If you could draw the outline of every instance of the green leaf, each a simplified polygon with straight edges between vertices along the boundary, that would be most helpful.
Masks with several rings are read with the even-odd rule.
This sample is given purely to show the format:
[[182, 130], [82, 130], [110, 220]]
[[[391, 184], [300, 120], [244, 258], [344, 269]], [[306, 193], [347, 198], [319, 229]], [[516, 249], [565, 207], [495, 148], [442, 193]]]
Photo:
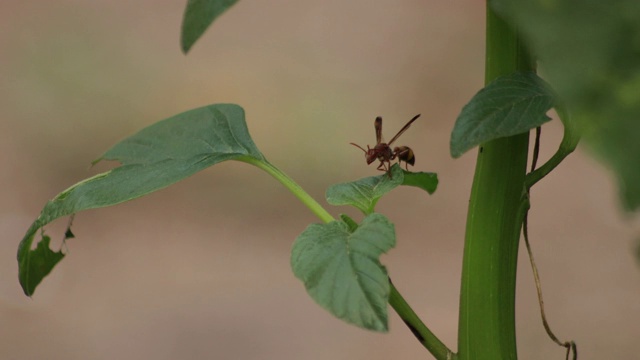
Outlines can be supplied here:
[[182, 51], [186, 54], [216, 18], [237, 2], [239, 0], [188, 0], [185, 10], [182, 24], [181, 41]]
[[479, 91], [463, 109], [456, 121], [451, 135], [450, 150], [452, 156], [457, 158], [470, 149], [483, 143], [499, 138], [506, 137], [526, 132], [541, 125], [551, 119], [545, 114], [553, 107], [555, 97], [549, 86], [534, 73], [515, 73], [498, 78]]
[[325, 224], [311, 224], [296, 240], [292, 248], [291, 265], [295, 276], [302, 280], [310, 296], [320, 305], [342, 320], [367, 329], [384, 332], [388, 330], [387, 305], [390, 289], [386, 268], [379, 262], [379, 256], [395, 246], [395, 232], [393, 224], [383, 215], [375, 213], [367, 216], [354, 232], [350, 232], [347, 224], [341, 221], [335, 221]]
[[426, 191], [430, 194], [432, 194], [436, 191], [438, 184], [438, 178], [436, 173], [424, 172], [411, 172], [405, 171], [402, 185], [417, 187]]
[[[152, 125], [117, 144], [93, 163], [103, 160], [120, 160], [122, 166], [79, 182], [61, 193], [46, 204], [40, 215], [27, 232], [20, 245], [18, 255], [20, 279], [26, 294], [30, 296], [40, 280], [29, 278], [33, 275], [28, 267], [38, 250], [30, 250], [36, 231], [58, 218], [76, 213], [84, 210], [109, 206], [137, 198], [168, 186], [210, 166], [226, 160], [251, 160], [265, 164], [266, 160], [252, 141], [245, 123], [243, 109], [237, 105], [227, 104], [219, 104], [204, 107], [185, 112]], [[29, 291], [27, 285], [32, 287]]]
[[334, 185], [328, 188], [326, 192], [326, 198], [328, 203], [336, 206], [343, 205], [353, 205], [365, 214], [371, 214], [374, 210], [377, 201], [384, 195], [403, 183], [404, 175], [398, 164], [394, 164], [391, 169], [391, 177], [385, 173], [383, 175], [368, 177], [352, 182], [342, 183]]
[[350, 205], [356, 207], [366, 215], [373, 213], [378, 200], [383, 196], [398, 186], [403, 185], [418, 187], [426, 191], [431, 194], [436, 190], [438, 183], [437, 174], [425, 172], [410, 172], [402, 170], [398, 164], [394, 164], [391, 168], [391, 178], [386, 174], [364, 178], [351, 182], [342, 183], [331, 186], [326, 192], [326, 198], [328, 203], [335, 206]]
[[623, 205], [627, 210], [637, 210], [640, 205], [640, 140], [640, 65], [640, 2], [636, 0], [618, 0], [611, 2], [592, 0], [568, 0], [546, 1], [526, 0], [514, 1], [494, 0], [490, 3], [502, 16], [520, 29], [537, 57], [547, 80], [551, 83], [583, 134], [583, 139], [588, 148], [612, 170], [616, 176]]
[[[50, 249], [50, 237], [45, 235], [34, 250], [27, 247], [31, 245], [31, 241], [23, 241], [20, 245], [18, 252], [18, 258], [20, 270], [19, 275], [19, 280], [24, 292], [28, 296], [32, 296], [36, 288], [45, 276], [47, 276], [56, 264], [63, 259], [65, 255], [60, 251], [55, 252]], [[34, 234], [31, 234], [32, 241]]]

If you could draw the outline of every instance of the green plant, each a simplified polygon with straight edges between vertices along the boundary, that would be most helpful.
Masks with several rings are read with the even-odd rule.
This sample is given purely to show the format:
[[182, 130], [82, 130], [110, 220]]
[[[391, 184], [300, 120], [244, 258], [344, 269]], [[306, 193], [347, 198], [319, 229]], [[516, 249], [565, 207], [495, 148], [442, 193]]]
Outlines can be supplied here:
[[[63, 253], [51, 251], [46, 235], [32, 251], [35, 234], [51, 221], [83, 210], [112, 205], [150, 193], [224, 160], [236, 160], [248, 163], [268, 172], [288, 188], [326, 224], [310, 226], [297, 240], [292, 253], [292, 267], [315, 300], [337, 316], [362, 327], [383, 331], [387, 328], [386, 302], [390, 303], [425, 346], [439, 359], [456, 356], [461, 359], [516, 358], [514, 306], [516, 261], [520, 229], [529, 205], [529, 189], [575, 148], [579, 132], [619, 172], [624, 206], [634, 210], [638, 204], [638, 168], [633, 166], [639, 151], [633, 138], [638, 94], [634, 68], [625, 67], [622, 75], [617, 58], [628, 59], [626, 54], [619, 55], [610, 63], [600, 60], [614, 74], [590, 79], [566, 71], [567, 64], [557, 64], [549, 54], [553, 49], [538, 32], [536, 22], [520, 14], [524, 11], [557, 20], [557, 26], [570, 15], [571, 4], [557, 7], [555, 14], [531, 2], [523, 2], [523, 9], [512, 8], [509, 2], [494, 2], [501, 15], [489, 8], [487, 19], [487, 87], [476, 96], [462, 112], [452, 134], [451, 152], [454, 157], [480, 144], [468, 219], [460, 315], [458, 352], [454, 354], [421, 322], [387, 278], [385, 269], [378, 260], [379, 255], [393, 246], [395, 241], [393, 226], [384, 216], [374, 213], [375, 204], [380, 197], [400, 184], [417, 185], [432, 193], [438, 181], [433, 174], [404, 172], [395, 165], [390, 176], [383, 175], [333, 187], [328, 192], [328, 201], [335, 205], [354, 205], [366, 215], [360, 225], [344, 215], [337, 221], [289, 178], [266, 160], [248, 135], [242, 108], [227, 104], [213, 105], [189, 111], [156, 124], [114, 146], [100, 159], [121, 161], [122, 166], [79, 183], [64, 191], [46, 205], [42, 213], [27, 232], [19, 248], [20, 280], [27, 295], [31, 295], [39, 283], [63, 257]], [[527, 175], [528, 132], [549, 120], [544, 114], [555, 105], [565, 125], [565, 136], [556, 156]], [[186, 10], [183, 31], [183, 49], [187, 51], [215, 17], [233, 3], [210, 1], [190, 1]], [[552, 92], [532, 71], [535, 67], [525, 43], [530, 45], [548, 68], [549, 77], [563, 102], [561, 108]], [[520, 26], [530, 42], [524, 42], [516, 28]], [[614, 118], [619, 120], [606, 122], [602, 118]], [[337, 287], [341, 292], [331, 293]]]

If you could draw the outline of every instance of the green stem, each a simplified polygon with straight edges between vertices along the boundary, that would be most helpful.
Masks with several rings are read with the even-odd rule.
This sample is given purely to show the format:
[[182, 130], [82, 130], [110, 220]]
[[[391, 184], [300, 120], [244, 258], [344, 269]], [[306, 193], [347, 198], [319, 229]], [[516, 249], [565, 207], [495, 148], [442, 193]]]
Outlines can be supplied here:
[[568, 113], [561, 106], [556, 106], [556, 110], [563, 122], [564, 126], [564, 133], [563, 138], [559, 147], [555, 154], [544, 164], [527, 175], [525, 181], [526, 188], [529, 189], [553, 170], [570, 154], [575, 150], [580, 139], [580, 134], [576, 126]]
[[[529, 134], [525, 133], [488, 142], [480, 146], [470, 200], [465, 239], [459, 321], [459, 360], [474, 360], [517, 359], [515, 328], [515, 292], [518, 248], [522, 216], [520, 208], [522, 202], [527, 160]], [[534, 67], [516, 32], [492, 11], [487, 3], [487, 26], [485, 84], [499, 76], [509, 74], [515, 71], [531, 71]]]
[[243, 157], [236, 159], [245, 162], [255, 166], [265, 171], [276, 179], [288, 189], [305, 205], [319, 218], [324, 222], [328, 223], [335, 220], [332, 215], [328, 212], [313, 198], [291, 178], [279, 169], [265, 160], [258, 160], [252, 157]]
[[438, 360], [452, 360], [456, 359], [456, 355], [442, 342], [435, 336], [421, 320], [408, 304], [389, 279], [390, 289], [389, 303], [397, 313], [421, 344]]
[[539, 181], [547, 175], [561, 163], [572, 151], [564, 151], [560, 148], [549, 160], [537, 169], [527, 175], [525, 184], [527, 189], [529, 189]]

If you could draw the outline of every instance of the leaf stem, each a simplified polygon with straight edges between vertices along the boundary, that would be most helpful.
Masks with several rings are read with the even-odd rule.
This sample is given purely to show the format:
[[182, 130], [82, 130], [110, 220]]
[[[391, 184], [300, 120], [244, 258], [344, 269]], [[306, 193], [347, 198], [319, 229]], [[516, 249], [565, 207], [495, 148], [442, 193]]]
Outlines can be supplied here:
[[446, 345], [435, 336], [421, 320], [405, 300], [395, 287], [389, 277], [390, 290], [389, 303], [418, 340], [437, 360], [450, 360], [457, 359], [457, 355], [450, 350]]
[[297, 183], [281, 170], [265, 160], [259, 160], [249, 156], [237, 158], [236, 160], [248, 163], [257, 167], [265, 171], [272, 176], [282, 184], [289, 190], [320, 219], [324, 222], [328, 223], [335, 220], [333, 216], [327, 211], [301, 187]]
[[575, 150], [580, 139], [580, 134], [568, 113], [561, 107], [556, 107], [556, 110], [563, 122], [564, 128], [564, 133], [563, 138], [559, 147], [555, 154], [546, 162], [543, 165], [526, 175], [525, 182], [526, 189], [529, 189], [553, 170], [570, 154]]

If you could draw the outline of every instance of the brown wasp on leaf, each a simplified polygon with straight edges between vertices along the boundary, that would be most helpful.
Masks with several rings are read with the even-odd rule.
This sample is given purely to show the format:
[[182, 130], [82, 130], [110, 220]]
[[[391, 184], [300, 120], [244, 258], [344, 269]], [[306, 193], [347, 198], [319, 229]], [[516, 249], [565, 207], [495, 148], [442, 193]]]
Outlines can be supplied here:
[[392, 143], [403, 134], [420, 115], [421, 114], [417, 114], [387, 143], [383, 142], [382, 133], [382, 118], [378, 116], [375, 120], [374, 125], [376, 133], [376, 145], [371, 149], [368, 144], [366, 150], [360, 146], [354, 143], [349, 143], [361, 149], [365, 154], [367, 164], [370, 164], [376, 160], [380, 160], [380, 163], [376, 170], [386, 171], [390, 178], [391, 176], [390, 168], [392, 160], [398, 159], [398, 163], [404, 161], [407, 171], [409, 163], [412, 167], [415, 163], [415, 156], [411, 148], [404, 146], [399, 146], [392, 149], [391, 148]]

